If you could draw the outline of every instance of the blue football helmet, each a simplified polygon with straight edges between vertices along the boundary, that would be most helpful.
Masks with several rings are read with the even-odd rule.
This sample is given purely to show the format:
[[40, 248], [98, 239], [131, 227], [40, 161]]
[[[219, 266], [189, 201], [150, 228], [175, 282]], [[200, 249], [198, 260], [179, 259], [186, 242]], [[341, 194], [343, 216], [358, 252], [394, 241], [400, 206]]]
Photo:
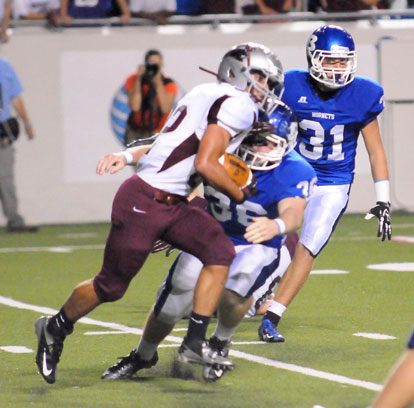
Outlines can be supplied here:
[[236, 155], [242, 159], [252, 170], [269, 170], [279, 166], [283, 159], [283, 157], [293, 149], [296, 143], [297, 131], [298, 128], [296, 119], [290, 108], [282, 102], [279, 102], [271, 115], [265, 120], [259, 120], [243, 141], [236, 151]]
[[[310, 75], [317, 81], [323, 84], [330, 89], [338, 89], [352, 82], [356, 71], [357, 61], [354, 41], [351, 35], [341, 27], [332, 25], [327, 25], [319, 28], [313, 32], [309, 39], [306, 47], [309, 71]], [[332, 59], [339, 60], [345, 65], [341, 67], [325, 66], [328, 60], [326, 59]]]

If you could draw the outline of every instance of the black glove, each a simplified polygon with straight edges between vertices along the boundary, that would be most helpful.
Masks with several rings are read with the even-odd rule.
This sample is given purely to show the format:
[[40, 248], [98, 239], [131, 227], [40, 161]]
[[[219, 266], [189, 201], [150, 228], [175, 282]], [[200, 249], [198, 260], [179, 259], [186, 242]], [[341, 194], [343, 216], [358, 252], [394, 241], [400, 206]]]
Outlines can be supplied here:
[[151, 252], [152, 253], [157, 253], [165, 250], [166, 252], [165, 256], [168, 257], [175, 249], [172, 245], [162, 240], [157, 240], [154, 244], [152, 249]]
[[241, 191], [243, 192], [243, 196], [241, 200], [236, 202], [238, 203], [236, 204], [241, 204], [248, 199], [253, 196], [256, 192], [257, 180], [254, 174], [252, 172], [252, 179], [249, 184], [242, 188]]
[[392, 231], [391, 223], [390, 210], [391, 204], [388, 202], [384, 202], [378, 201], [375, 207], [371, 208], [370, 211], [366, 214], [365, 219], [370, 219], [374, 216], [378, 218], [378, 230], [377, 237], [381, 237], [381, 241], [384, 241], [386, 238], [391, 239]]

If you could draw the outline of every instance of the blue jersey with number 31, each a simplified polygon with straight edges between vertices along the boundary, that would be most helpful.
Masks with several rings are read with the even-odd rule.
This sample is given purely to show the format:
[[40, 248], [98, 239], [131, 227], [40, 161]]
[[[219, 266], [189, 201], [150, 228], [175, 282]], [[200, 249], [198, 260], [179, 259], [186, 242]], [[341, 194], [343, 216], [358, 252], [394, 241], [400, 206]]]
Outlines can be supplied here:
[[349, 184], [353, 181], [357, 140], [361, 129], [371, 122], [380, 114], [384, 107], [382, 86], [373, 80], [357, 75], [350, 84], [338, 90], [333, 96], [326, 100], [322, 100], [315, 89], [308, 71], [302, 70], [292, 70], [285, 73], [285, 90], [282, 100], [295, 112], [299, 125], [298, 142], [295, 149], [310, 163], [317, 173], [318, 185], [341, 184]]
[[[205, 186], [205, 196], [209, 204], [209, 211], [222, 226], [235, 245], [252, 245], [244, 237], [246, 227], [252, 223], [252, 217], [264, 216], [273, 219], [279, 215], [277, 207], [279, 201], [289, 197], [297, 197], [306, 198], [310, 195], [313, 185], [316, 181], [315, 172], [309, 164], [293, 150], [284, 157], [282, 163], [274, 169], [254, 172], [257, 179], [256, 194], [243, 203], [238, 205], [231, 201], [228, 197], [209, 186]], [[284, 236], [277, 236], [262, 244], [278, 249], [282, 244]]]

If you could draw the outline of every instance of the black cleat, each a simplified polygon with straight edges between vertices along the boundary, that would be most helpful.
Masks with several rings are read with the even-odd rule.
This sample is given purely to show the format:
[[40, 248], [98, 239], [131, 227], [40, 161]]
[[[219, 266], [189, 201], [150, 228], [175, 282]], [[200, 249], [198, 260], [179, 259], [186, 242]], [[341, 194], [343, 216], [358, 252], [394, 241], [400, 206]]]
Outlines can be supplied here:
[[[228, 366], [217, 364], [205, 364], [203, 368], [203, 377], [205, 381], [212, 382], [216, 381], [222, 377], [226, 371], [230, 371], [234, 369], [234, 365]], [[217, 352], [221, 357], [227, 358], [229, 354], [231, 342], [226, 340], [220, 340], [214, 336], [209, 339], [209, 344], [211, 349]]]
[[198, 351], [192, 348], [186, 343], [186, 339], [185, 337], [178, 351], [178, 357], [179, 361], [186, 363], [194, 363], [203, 365], [208, 364], [215, 365], [213, 364], [222, 365], [228, 367], [233, 367], [233, 362], [226, 357], [224, 357], [215, 350], [211, 348], [208, 341], [204, 340], [200, 345]]
[[55, 383], [57, 376], [57, 367], [63, 348], [63, 341], [65, 337], [56, 336], [51, 334], [46, 328], [51, 317], [43, 316], [35, 322], [35, 332], [38, 338], [38, 347], [36, 357], [36, 362], [39, 372], [47, 383], [51, 384]]
[[151, 360], [143, 360], [139, 355], [137, 349], [133, 349], [128, 356], [122, 357], [119, 361], [109, 368], [102, 374], [101, 378], [113, 380], [114, 379], [125, 379], [130, 378], [139, 370], [146, 368], [150, 368], [153, 366], [155, 366], [158, 360], [158, 354], [156, 350]]

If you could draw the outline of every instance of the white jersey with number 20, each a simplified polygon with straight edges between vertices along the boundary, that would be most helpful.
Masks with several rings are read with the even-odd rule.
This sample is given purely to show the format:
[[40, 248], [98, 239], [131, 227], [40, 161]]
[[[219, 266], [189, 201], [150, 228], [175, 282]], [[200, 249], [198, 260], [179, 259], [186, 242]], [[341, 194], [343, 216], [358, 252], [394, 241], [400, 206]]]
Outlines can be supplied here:
[[171, 193], [187, 196], [193, 189], [192, 176], [196, 174], [194, 160], [198, 150], [199, 144], [209, 124], [216, 124], [230, 132], [231, 139], [226, 151], [230, 153], [234, 152], [248, 132], [257, 118], [258, 108], [248, 92], [241, 91], [226, 83], [210, 83], [197, 86], [182, 98], [170, 115], [160, 134], [152, 146], [149, 152], [140, 159], [137, 175], [152, 186]]

